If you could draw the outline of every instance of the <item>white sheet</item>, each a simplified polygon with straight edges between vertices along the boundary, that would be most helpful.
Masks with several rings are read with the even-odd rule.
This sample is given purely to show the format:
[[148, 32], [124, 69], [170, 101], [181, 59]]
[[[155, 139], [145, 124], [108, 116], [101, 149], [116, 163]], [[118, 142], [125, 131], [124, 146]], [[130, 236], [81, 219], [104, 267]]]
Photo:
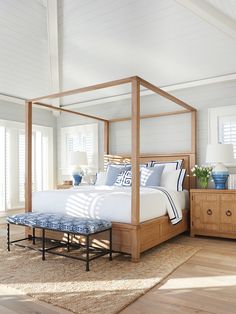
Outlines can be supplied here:
[[[44, 191], [38, 192], [34, 192], [32, 198], [33, 208], [33, 212], [65, 213], [66, 214], [79, 217], [86, 217], [106, 219], [116, 222], [131, 223], [131, 188], [127, 187], [105, 186], [83, 186], [73, 189]], [[167, 213], [167, 208], [168, 204], [166, 196], [160, 191], [146, 187], [140, 187], [140, 222], [142, 222], [168, 214]], [[175, 191], [170, 191], [172, 195], [175, 195], [174, 199], [176, 206], [182, 209], [188, 207], [188, 192], [186, 191], [179, 192]]]

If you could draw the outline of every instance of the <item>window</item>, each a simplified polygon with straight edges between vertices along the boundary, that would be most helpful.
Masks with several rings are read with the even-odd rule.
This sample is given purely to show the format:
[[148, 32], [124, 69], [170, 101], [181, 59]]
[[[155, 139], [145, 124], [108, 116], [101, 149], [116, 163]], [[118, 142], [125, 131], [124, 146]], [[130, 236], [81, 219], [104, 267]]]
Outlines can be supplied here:
[[68, 127], [61, 128], [61, 163], [62, 173], [69, 175], [70, 173], [69, 156], [72, 151], [86, 151], [88, 156], [88, 167], [98, 169], [98, 124], [89, 124], [87, 125], [83, 125]]
[[[0, 120], [0, 174], [1, 172], [0, 181], [0, 211], [15, 208], [19, 208], [24, 206], [25, 192], [24, 186], [25, 184], [25, 137], [24, 124], [10, 121]], [[33, 168], [33, 190], [36, 191], [52, 188], [53, 184], [53, 129], [49, 127], [35, 126], [34, 124], [33, 129]]]
[[211, 144], [218, 143], [229, 144], [233, 144], [234, 148], [234, 158], [236, 158], [236, 105], [234, 106], [229, 106], [214, 108], [209, 109], [209, 143]]

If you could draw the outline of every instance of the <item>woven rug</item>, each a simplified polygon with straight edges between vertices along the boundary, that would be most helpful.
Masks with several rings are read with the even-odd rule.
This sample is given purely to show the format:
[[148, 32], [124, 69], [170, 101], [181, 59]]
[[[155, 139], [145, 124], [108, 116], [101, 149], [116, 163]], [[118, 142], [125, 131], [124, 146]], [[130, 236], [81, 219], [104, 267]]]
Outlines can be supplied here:
[[11, 247], [11, 253], [6, 251], [6, 239], [0, 238], [0, 256], [1, 260], [0, 269], [0, 284], [13, 288], [18, 289], [23, 293], [43, 301], [66, 309], [75, 313], [99, 313], [108, 314], [117, 313], [125, 307], [157, 284], [197, 252], [200, 249], [183, 244], [167, 243], [163, 244], [143, 254], [140, 263], [131, 263], [129, 256], [119, 255], [115, 256], [111, 263], [106, 256], [91, 262], [90, 272], [85, 272], [85, 266], [83, 262], [57, 256], [47, 254], [44, 263], [41, 259], [41, 255], [37, 252], [26, 249], [15, 247]]

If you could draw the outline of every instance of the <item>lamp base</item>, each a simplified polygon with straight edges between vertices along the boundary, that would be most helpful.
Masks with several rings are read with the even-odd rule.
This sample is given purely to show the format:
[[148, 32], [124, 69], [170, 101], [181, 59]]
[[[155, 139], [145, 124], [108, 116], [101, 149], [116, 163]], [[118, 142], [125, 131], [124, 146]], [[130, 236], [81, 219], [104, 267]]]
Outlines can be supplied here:
[[72, 175], [73, 177], [73, 184], [74, 186], [78, 186], [81, 182], [82, 180], [82, 176], [79, 174], [74, 174]]
[[215, 189], [226, 189], [225, 185], [229, 176], [228, 172], [212, 172], [212, 177], [214, 181], [215, 185]]

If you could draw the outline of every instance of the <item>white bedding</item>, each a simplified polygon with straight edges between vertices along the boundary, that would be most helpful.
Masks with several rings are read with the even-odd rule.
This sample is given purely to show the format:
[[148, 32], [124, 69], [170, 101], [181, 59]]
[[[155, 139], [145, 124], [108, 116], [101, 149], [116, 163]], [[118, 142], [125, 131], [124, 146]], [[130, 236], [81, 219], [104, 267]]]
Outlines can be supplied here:
[[[83, 186], [73, 189], [44, 191], [38, 192], [34, 192], [32, 198], [33, 208], [33, 212], [65, 213], [66, 214], [79, 217], [86, 217], [106, 219], [110, 220], [114, 222], [131, 223], [131, 188], [127, 187], [105, 186]], [[140, 187], [140, 222], [142, 222], [168, 214], [167, 211], [168, 202], [166, 196], [160, 191], [147, 187]], [[176, 192], [178, 191], [169, 191], [172, 195], [176, 206], [177, 206], [181, 209], [188, 207], [188, 191]]]

